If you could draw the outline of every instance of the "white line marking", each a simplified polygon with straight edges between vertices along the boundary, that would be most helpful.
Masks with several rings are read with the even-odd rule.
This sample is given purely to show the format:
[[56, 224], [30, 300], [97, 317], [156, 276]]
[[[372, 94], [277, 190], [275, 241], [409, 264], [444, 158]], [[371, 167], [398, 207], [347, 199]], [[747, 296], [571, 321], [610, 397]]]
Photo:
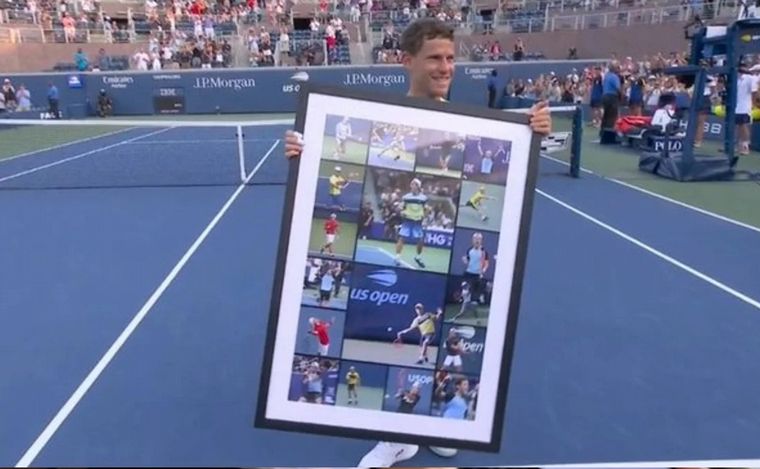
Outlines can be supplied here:
[[[570, 167], [570, 163], [564, 161], [544, 154], [539, 155], [544, 158], [561, 164]], [[591, 171], [585, 168], [581, 167], [580, 166], [580, 171], [589, 174], [596, 174]]]
[[123, 145], [130, 143], [134, 141], [170, 130], [168, 127], [167, 128], [152, 132], [119, 142], [82, 153], [43, 165], [4, 177], [0, 178], [0, 183], [43, 170], [69, 162], [100, 152]]
[[[383, 256], [390, 259], [394, 264], [388, 267], [395, 267], [395, 257], [384, 249], [380, 247], [372, 246], [360, 246], [359, 248], [363, 250], [369, 248], [377, 251]], [[401, 265], [412, 270], [417, 270], [417, 268], [408, 263], [401, 258], [400, 263]]]
[[[151, 145], [155, 144], [174, 145], [187, 144], [196, 145], [209, 143], [237, 143], [238, 140], [234, 138], [228, 139], [214, 139], [192, 140], [151, 140], [134, 142], [130, 142], [131, 145]], [[249, 139], [244, 138], [243, 141], [252, 143], [261, 142], [265, 142], [269, 143], [275, 140], [274, 138], [264, 139]]]
[[537, 188], [536, 192], [559, 205], [618, 236], [646, 251], [677, 267], [702, 280], [757, 309], [760, 310], [760, 301], [754, 299], [749, 296], [738, 291], [721, 282], [666, 254], [612, 226], [582, 211]]
[[[165, 127], [170, 126], [169, 122], [176, 122], [178, 121], [158, 120], [123, 120], [117, 119], [95, 120], [43, 120], [21, 119], [3, 119], [2, 123], [8, 125], [32, 125], [52, 127], [79, 126], [86, 125], [89, 123], [94, 123], [99, 126], [156, 127]], [[272, 120], [264, 120], [239, 122], [219, 120], [213, 121], [205, 121], [183, 120], [178, 127], [215, 127], [234, 128], [238, 125], [242, 125], [245, 128], [251, 127], [285, 125], [292, 125], [295, 119], [274, 119]]]
[[[40, 153], [54, 150], [66, 147], [67, 146], [83, 143], [96, 139], [102, 138], [114, 135], [131, 130], [135, 130], [132, 128], [127, 128], [114, 131], [99, 135], [71, 141], [65, 143], [36, 150], [7, 157], [0, 157], [0, 163], [11, 161], [16, 159], [34, 155]], [[2, 128], [2, 121], [0, 121], [0, 128]]]
[[[74, 392], [67, 401], [17, 463], [15, 467], [28, 467], [35, 459], [96, 381], [139, 325], [181, 271], [242, 192], [255, 173], [254, 170], [244, 182], [240, 184], [234, 192], [154, 292]], [[257, 166], [258, 169], [279, 144], [281, 140], [277, 140], [263, 157]]]
[[[715, 213], [663, 195], [617, 179], [601, 175], [585, 168], [581, 167], [580, 170], [585, 173], [597, 176], [601, 179], [612, 182], [662, 200], [697, 212], [704, 215], [754, 231], [760, 233], [760, 228], [737, 220], [732, 218]], [[567, 162], [544, 155], [540, 155], [543, 157], [569, 167]]]
[[623, 186], [643, 193], [697, 212], [702, 214], [708, 216], [760, 233], [760, 228], [710, 211], [671, 198], [620, 180], [608, 178], [603, 178]]
[[718, 467], [741, 467], [745, 468], [760, 467], [760, 459], [752, 460], [721, 460], [677, 461], [673, 460], [654, 462], [636, 462], [598, 463], [576, 464], [538, 464], [531, 466], [516, 466], [519, 467], [530, 467], [575, 469], [598, 468], [645, 468], [664, 469], [674, 467], [691, 467], [695, 468]]

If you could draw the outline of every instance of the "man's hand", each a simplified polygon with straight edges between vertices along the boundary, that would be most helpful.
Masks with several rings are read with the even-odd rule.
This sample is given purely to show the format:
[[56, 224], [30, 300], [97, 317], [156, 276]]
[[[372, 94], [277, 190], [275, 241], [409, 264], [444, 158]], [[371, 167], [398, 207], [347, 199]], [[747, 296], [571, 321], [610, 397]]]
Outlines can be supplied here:
[[552, 121], [549, 107], [546, 101], [542, 101], [532, 106], [529, 112], [530, 118], [530, 126], [533, 131], [543, 136], [546, 136], [550, 134], [552, 130]]
[[285, 155], [288, 159], [300, 156], [303, 150], [303, 136], [299, 133], [292, 130], [287, 130], [285, 134]]

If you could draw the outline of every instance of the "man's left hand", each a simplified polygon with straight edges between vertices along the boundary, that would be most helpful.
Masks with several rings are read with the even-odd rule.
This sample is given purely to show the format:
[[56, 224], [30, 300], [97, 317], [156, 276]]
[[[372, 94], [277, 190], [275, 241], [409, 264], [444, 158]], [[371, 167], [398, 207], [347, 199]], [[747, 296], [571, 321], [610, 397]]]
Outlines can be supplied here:
[[530, 126], [533, 131], [543, 136], [546, 136], [550, 134], [552, 130], [552, 121], [549, 107], [547, 101], [542, 101], [532, 106], [529, 113], [530, 117]]

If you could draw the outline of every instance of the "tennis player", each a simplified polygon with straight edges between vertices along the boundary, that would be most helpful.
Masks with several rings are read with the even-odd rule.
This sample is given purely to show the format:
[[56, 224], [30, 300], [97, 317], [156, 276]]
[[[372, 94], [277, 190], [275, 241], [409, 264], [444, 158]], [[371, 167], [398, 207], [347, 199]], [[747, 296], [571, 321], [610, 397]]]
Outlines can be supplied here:
[[326, 250], [331, 256], [334, 255], [333, 245], [335, 241], [336, 237], [339, 232], [340, 228], [340, 224], [337, 220], [337, 216], [334, 212], [327, 221], [325, 221], [324, 225], [325, 239], [325, 243], [320, 250], [320, 254], [324, 254]]
[[455, 150], [462, 152], [464, 149], [464, 141], [455, 134], [447, 134], [447, 138], [441, 145], [441, 151], [439, 164], [442, 171], [447, 173], [449, 170], [449, 165], [453, 154]]
[[396, 127], [390, 143], [377, 155], [379, 158], [384, 156], [386, 153], [390, 152], [393, 157], [394, 161], [398, 161], [406, 150], [405, 140], [405, 136], [403, 132], [401, 127]]
[[331, 322], [322, 321], [313, 317], [308, 320], [311, 326], [309, 333], [315, 336], [318, 343], [318, 350], [317, 355], [326, 357], [329, 352], [330, 341], [329, 332], [330, 327], [334, 324], [334, 318]]
[[417, 364], [429, 363], [429, 359], [427, 353], [429, 345], [435, 336], [436, 329], [435, 326], [435, 321], [439, 319], [443, 314], [443, 310], [438, 308], [436, 314], [424, 311], [424, 305], [417, 303], [414, 308], [415, 317], [409, 327], [397, 333], [397, 340], [401, 340], [404, 335], [413, 330], [418, 329], [421, 337], [420, 342], [420, 357], [416, 363]]
[[416, 242], [416, 254], [414, 259], [419, 267], [425, 268], [425, 264], [422, 259], [422, 254], [424, 247], [424, 232], [422, 223], [425, 213], [425, 207], [428, 201], [428, 197], [422, 192], [422, 184], [420, 180], [415, 178], [410, 182], [410, 192], [406, 194], [402, 197], [401, 202], [403, 207], [401, 211], [402, 223], [397, 237], [395, 264], [401, 266], [401, 257], [404, 246], [405, 240], [409, 239]]
[[421, 398], [421, 391], [420, 389], [421, 385], [419, 382], [415, 381], [409, 390], [401, 389], [398, 391], [395, 397], [400, 400], [397, 412], [410, 414], [413, 413], [414, 409]]
[[466, 281], [470, 284], [472, 297], [473, 301], [479, 302], [482, 294], [482, 280], [486, 274], [490, 265], [490, 255], [483, 245], [483, 237], [482, 233], [477, 232], [472, 235], [472, 243], [470, 247], [462, 258], [462, 260], [465, 265], [465, 271], [464, 276]]
[[477, 302], [473, 301], [472, 292], [469, 282], [465, 280], [460, 285], [461, 290], [460, 295], [461, 304], [460, 311], [450, 320], [453, 322], [455, 321], [471, 310], [474, 312], [474, 315], [477, 319]]
[[346, 156], [346, 142], [352, 135], [352, 128], [348, 117], [346, 115], [336, 126], [335, 132], [336, 146], [336, 150], [334, 154], [334, 158], [339, 159]]
[[462, 356], [465, 352], [462, 338], [458, 333], [456, 328], [451, 328], [447, 337], [445, 345], [446, 356], [443, 363], [442, 369], [446, 371], [452, 371], [461, 372], [463, 365]]
[[346, 376], [346, 381], [348, 393], [348, 405], [355, 404], [353, 405], [358, 405], [358, 394], [357, 389], [360, 384], [361, 379], [360, 375], [356, 370], [354, 366], [351, 366]]
[[[403, 32], [400, 42], [402, 53], [402, 63], [408, 72], [410, 87], [407, 95], [414, 98], [425, 98], [440, 101], [446, 101], [454, 73], [455, 46], [453, 29], [442, 21], [431, 18], [423, 18], [410, 23]], [[415, 456], [419, 449], [417, 445], [404, 444], [391, 442], [380, 442], [359, 462], [359, 467], [390, 467], [397, 463], [410, 459]], [[552, 125], [550, 111], [546, 102], [539, 102], [529, 112], [531, 130], [544, 136], [551, 133]], [[289, 129], [285, 136], [285, 154], [287, 158], [298, 157], [303, 151], [303, 136]], [[454, 457], [457, 453], [457, 449], [431, 447], [432, 451], [443, 457]]]
[[489, 217], [488, 216], [483, 209], [483, 200], [494, 200], [497, 198], [486, 195], [486, 190], [485, 186], [481, 185], [477, 191], [470, 197], [464, 207], [468, 207], [474, 209], [478, 214], [483, 222], [487, 221]]
[[338, 208], [341, 211], [345, 211], [345, 206], [342, 201], [341, 197], [343, 189], [348, 185], [348, 180], [342, 173], [342, 169], [340, 166], [336, 166], [332, 174], [329, 179], [329, 193], [331, 197], [333, 206]]
[[322, 375], [319, 364], [312, 362], [304, 374], [303, 383], [306, 387], [305, 394], [303, 398], [306, 402], [311, 403], [321, 404], [322, 402], [323, 386]]
[[323, 307], [327, 307], [329, 306], [336, 280], [331, 266], [321, 275], [320, 282], [319, 305]]

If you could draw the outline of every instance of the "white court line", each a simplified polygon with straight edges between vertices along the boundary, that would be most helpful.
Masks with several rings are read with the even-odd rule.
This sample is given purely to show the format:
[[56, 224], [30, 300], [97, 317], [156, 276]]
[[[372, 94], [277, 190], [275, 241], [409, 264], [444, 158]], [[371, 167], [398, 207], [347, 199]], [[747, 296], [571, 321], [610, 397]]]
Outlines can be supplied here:
[[219, 222], [242, 192], [252, 177], [279, 144], [281, 140], [277, 140], [259, 162], [256, 167], [238, 187], [158, 287], [78, 387], [17, 463], [15, 467], [28, 467], [35, 459], [89, 390], [160, 298]]
[[525, 466], [516, 466], [519, 467], [539, 467], [543, 469], [555, 468], [570, 469], [603, 468], [642, 468], [669, 469], [674, 467], [689, 468], [729, 467], [736, 468], [760, 468], [760, 459], [746, 460], [701, 460], [679, 461], [675, 460], [648, 462], [634, 462], [602, 463], [553, 464]]
[[644, 250], [702, 280], [757, 309], [760, 310], [760, 301], [738, 291], [721, 282], [670, 256], [610, 225], [605, 223], [598, 219], [539, 189], [535, 189], [537, 193], [589, 221], [605, 229]]
[[0, 183], [43, 170], [69, 162], [100, 152], [123, 145], [130, 143], [134, 141], [164, 132], [171, 129], [169, 128], [166, 128], [159, 130], [125, 140], [119, 142], [82, 153], [66, 158], [43, 165], [39, 166], [4, 177], [0, 178]]
[[[188, 144], [197, 145], [207, 143], [238, 143], [237, 139], [231, 138], [233, 139], [211, 139], [189, 140], [154, 140], [133, 142], [129, 142], [130, 144], [135, 145], [171, 144], [170, 145]], [[261, 142], [265, 142], [269, 143], [276, 139], [271, 138], [267, 139], [256, 139], [244, 138], [243, 141], [252, 143]]]
[[[760, 233], [760, 228], [720, 214], [668, 197], [663, 195], [617, 179], [604, 176], [582, 167], [579, 169], [585, 173], [594, 175], [604, 180], [612, 182], [662, 200], [697, 212], [704, 215], [753, 231]], [[542, 154], [542, 157], [567, 166], [571, 166], [567, 162]]]
[[[394, 265], [388, 266], [389, 267], [395, 267], [395, 258], [391, 253], [389, 253], [384, 249], [380, 247], [365, 246], [357, 247], [363, 250], [370, 249], [377, 250], [383, 257], [390, 258]], [[402, 259], [400, 259], [400, 264], [403, 266], [412, 270], [417, 270], [417, 268], [408, 263]]]
[[[4, 158], [0, 157], [0, 163], [2, 163], [48, 151], [59, 149], [68, 146], [87, 142], [93, 140], [118, 134], [130, 130], [134, 130], [134, 128], [128, 128], [109, 132], [104, 134], [89, 137], [71, 141], [65, 143], [44, 148], [24, 153], [19, 154]], [[0, 121], [0, 129], [2, 126], [2, 121]]]

